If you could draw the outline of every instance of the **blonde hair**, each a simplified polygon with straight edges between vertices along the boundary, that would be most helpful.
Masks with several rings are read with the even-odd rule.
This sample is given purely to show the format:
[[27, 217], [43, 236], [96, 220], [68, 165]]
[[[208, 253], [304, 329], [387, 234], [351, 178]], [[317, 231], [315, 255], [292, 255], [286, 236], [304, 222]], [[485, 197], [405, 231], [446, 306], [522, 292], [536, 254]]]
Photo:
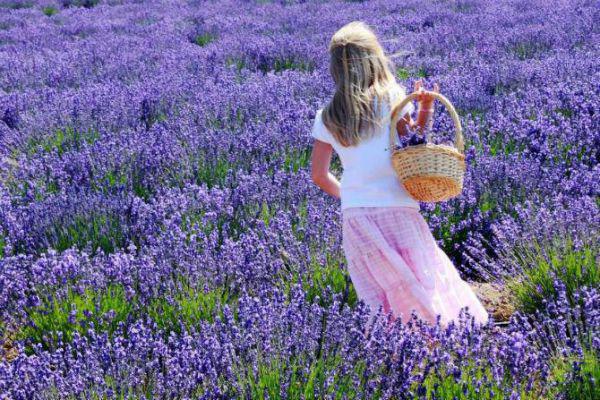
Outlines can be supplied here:
[[336, 85], [336, 90], [330, 102], [324, 107], [322, 115], [324, 124], [342, 146], [346, 147], [356, 145], [362, 140], [373, 135], [376, 127], [380, 127], [382, 123], [381, 111], [384, 100], [389, 105], [390, 99], [389, 94], [391, 89], [397, 89], [404, 95], [404, 89], [398, 85], [391, 71], [392, 65], [391, 61], [387, 58], [372, 29], [364, 23], [359, 21], [354, 21], [345, 25], [334, 34], [329, 44], [330, 62], [330, 73]]

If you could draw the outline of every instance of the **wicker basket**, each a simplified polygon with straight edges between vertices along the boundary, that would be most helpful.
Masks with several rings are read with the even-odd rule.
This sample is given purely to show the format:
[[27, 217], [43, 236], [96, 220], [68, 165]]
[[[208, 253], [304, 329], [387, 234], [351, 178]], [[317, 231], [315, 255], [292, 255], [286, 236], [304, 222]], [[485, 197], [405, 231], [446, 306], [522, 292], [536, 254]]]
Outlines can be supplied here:
[[428, 92], [444, 105], [452, 117], [455, 127], [455, 147], [430, 143], [428, 130], [426, 134], [426, 143], [394, 150], [397, 136], [396, 126], [399, 119], [399, 112], [411, 101], [420, 94], [416, 92], [409, 95], [393, 106], [390, 118], [390, 143], [392, 151], [392, 164], [400, 180], [410, 195], [416, 200], [424, 202], [438, 202], [447, 200], [459, 195], [462, 191], [465, 168], [464, 145], [460, 120], [452, 104], [444, 96], [435, 92]]

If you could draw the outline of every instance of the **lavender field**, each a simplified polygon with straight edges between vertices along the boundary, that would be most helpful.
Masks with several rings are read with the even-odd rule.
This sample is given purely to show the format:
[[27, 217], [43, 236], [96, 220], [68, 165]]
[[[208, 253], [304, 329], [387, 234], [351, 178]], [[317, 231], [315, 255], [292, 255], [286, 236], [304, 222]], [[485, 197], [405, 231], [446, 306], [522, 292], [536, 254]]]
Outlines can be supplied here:
[[[600, 399], [600, 8], [595, 1], [440, 0], [370, 1], [239, 1], [0, 0], [0, 399]], [[467, 312], [450, 327], [430, 326], [417, 318], [386, 328], [386, 315], [379, 313], [373, 329], [366, 333], [369, 309], [357, 298], [344, 262], [339, 201], [319, 190], [310, 179], [311, 124], [316, 111], [333, 93], [326, 48], [334, 31], [351, 20], [363, 20], [374, 28], [395, 64], [397, 80], [410, 89], [419, 77], [429, 86], [436, 81], [458, 110], [464, 127], [468, 165], [463, 195], [445, 203], [420, 205], [435, 237], [465, 278], [475, 286], [499, 288], [508, 314], [489, 309], [494, 318], [486, 327], [473, 324]], [[434, 131], [452, 137], [452, 119], [438, 107]], [[335, 174], [342, 172], [339, 160], [334, 158]]]

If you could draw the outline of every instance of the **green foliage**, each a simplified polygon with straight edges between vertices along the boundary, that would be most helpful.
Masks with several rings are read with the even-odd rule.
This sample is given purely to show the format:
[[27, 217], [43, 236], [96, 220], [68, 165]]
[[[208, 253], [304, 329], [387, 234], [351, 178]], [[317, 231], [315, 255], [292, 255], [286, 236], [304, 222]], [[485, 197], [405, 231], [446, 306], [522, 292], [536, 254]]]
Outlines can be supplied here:
[[43, 8], [42, 11], [46, 16], [51, 16], [57, 13], [58, 13], [58, 11], [55, 7], [51, 6], [47, 6]]
[[268, 203], [264, 201], [263, 201], [260, 208], [260, 219], [264, 222], [266, 226], [268, 226], [271, 220], [275, 215], [277, 211], [277, 207], [269, 207]]
[[502, 132], [495, 132], [487, 135], [484, 140], [489, 145], [490, 149], [490, 154], [494, 156], [503, 154], [508, 155], [517, 153], [521, 153], [526, 149], [526, 145], [517, 141], [509, 135]]
[[146, 172], [144, 171], [143, 167], [137, 164], [133, 156], [132, 159], [120, 165], [97, 174], [92, 177], [90, 184], [92, 190], [105, 193], [114, 193], [114, 190], [119, 188], [124, 187], [137, 196], [147, 201], [151, 198], [154, 192], [150, 186], [145, 181]]
[[312, 71], [314, 68], [314, 63], [299, 59], [293, 56], [288, 57], [277, 57], [272, 60], [266, 60], [257, 64], [256, 69], [264, 73], [271, 72], [281, 72], [287, 70], [308, 71]]
[[112, 335], [116, 330], [120, 322], [125, 321], [128, 315], [132, 312], [135, 301], [126, 297], [124, 288], [119, 285], [109, 285], [106, 289], [95, 291], [88, 288], [82, 293], [78, 293], [69, 287], [66, 296], [62, 297], [52, 294], [42, 298], [42, 305], [26, 310], [30, 324], [22, 327], [18, 334], [20, 339], [25, 339], [31, 343], [39, 343], [48, 349], [55, 348], [59, 342], [71, 341], [75, 332], [85, 336], [88, 329], [93, 322], [95, 332], [106, 332]]
[[509, 215], [515, 218], [518, 218], [514, 205], [521, 204], [526, 200], [529, 193], [525, 187], [516, 183], [510, 182], [510, 189], [501, 192], [495, 188], [491, 187], [490, 190], [486, 190], [481, 194], [477, 200], [477, 206], [482, 213], [487, 213], [489, 220], [495, 220], [504, 215]]
[[52, 228], [47, 231], [47, 238], [53, 248], [59, 251], [63, 251], [72, 247], [76, 247], [81, 250], [89, 244], [93, 253], [100, 249], [107, 253], [113, 253], [115, 249], [125, 247], [126, 241], [125, 229], [119, 217], [101, 210], [97, 210], [87, 215], [77, 215], [73, 217], [71, 221], [64, 224], [60, 223], [55, 224]]
[[584, 349], [583, 353], [583, 357], [571, 356], [556, 356], [551, 363], [551, 370], [550, 375], [552, 380], [557, 383], [558, 391], [568, 400], [591, 399], [600, 399], [600, 361], [598, 352], [591, 349]]
[[[248, 111], [235, 104], [230, 104], [223, 108], [225, 109], [219, 111], [219, 113], [208, 111], [204, 115], [207, 125], [218, 130], [225, 130], [239, 135], [239, 131], [245, 127], [247, 119], [250, 118]], [[266, 121], [265, 115], [252, 115], [252, 120], [256, 122], [261, 121]]]
[[29, 139], [27, 146], [29, 155], [34, 155], [40, 150], [47, 153], [54, 151], [57, 151], [58, 155], [61, 156], [68, 151], [78, 151], [85, 145], [90, 145], [94, 143], [101, 137], [97, 130], [92, 128], [82, 131], [81, 131], [68, 126], [64, 128], [56, 130], [52, 136], [40, 138], [33, 137]]
[[210, 188], [215, 187], [222, 187], [226, 184], [229, 171], [234, 169], [235, 167], [224, 155], [214, 158], [199, 154], [194, 160], [195, 169], [194, 170], [194, 180], [196, 184], [205, 184]]
[[401, 80], [406, 80], [411, 77], [412, 74], [411, 73], [408, 69], [404, 68], [398, 68], [396, 72], [397, 77]]
[[204, 33], [202, 34], [196, 35], [193, 40], [194, 41], [192, 42], [201, 47], [203, 47], [212, 42], [216, 39], [216, 36], [210, 33]]
[[18, 338], [24, 340], [29, 344], [41, 343], [46, 349], [55, 348], [60, 341], [71, 341], [75, 332], [85, 336], [92, 323], [96, 333], [105, 332], [111, 335], [116, 331], [120, 323], [137, 318], [150, 317], [167, 335], [171, 332], [181, 333], [183, 328], [198, 327], [201, 321], [214, 322], [214, 318], [219, 315], [223, 318], [223, 306], [227, 304], [232, 306], [233, 316], [237, 319], [237, 297], [231, 295], [226, 287], [218, 287], [204, 290], [201, 286], [183, 283], [181, 287], [175, 290], [171, 294], [153, 298], [146, 302], [138, 301], [136, 297], [127, 298], [124, 286], [117, 284], [112, 284], [101, 290], [87, 288], [81, 293], [69, 287], [63, 296], [50, 293], [42, 298], [42, 304], [25, 311], [30, 322], [18, 331]]
[[207, 235], [216, 228], [213, 224], [204, 222], [205, 211], [197, 209], [188, 209], [182, 213], [180, 227], [182, 231], [188, 233], [187, 239], [190, 240], [193, 233], [199, 230], [203, 231]]
[[[451, 229], [463, 220], [468, 218], [471, 211], [470, 210], [462, 211], [456, 209], [446, 213], [447, 219], [433, 233], [436, 238], [442, 240], [442, 248], [446, 254], [451, 255], [455, 253], [454, 245], [457, 243], [461, 243], [465, 241], [467, 237], [468, 230], [466, 229], [459, 231], [452, 232]], [[440, 216], [442, 215], [441, 205], [437, 203], [432, 213], [433, 215]]]
[[284, 159], [283, 168], [285, 171], [297, 173], [300, 169], [305, 168], [309, 165], [311, 157], [311, 150], [307, 148], [303, 149], [289, 149], [284, 152]]
[[[226, 214], [221, 214], [217, 216], [216, 221], [205, 220], [205, 210], [196, 208], [187, 210], [183, 213], [180, 226], [183, 231], [187, 233], [187, 238], [190, 242], [195, 235], [200, 231], [206, 235], [210, 235], [212, 231], [216, 231], [218, 236], [218, 246], [222, 245], [225, 234], [225, 230], [227, 225], [227, 236], [236, 241], [245, 230], [242, 220], [244, 216], [244, 207], [234, 208], [234, 215], [230, 216]], [[201, 247], [204, 243], [197, 242]]]
[[[182, 326], [188, 329], [192, 327], [197, 327], [201, 321], [214, 322], [214, 318], [219, 314], [223, 319], [222, 306], [225, 304], [234, 304], [235, 299], [229, 297], [227, 289], [220, 287], [210, 290], [205, 290], [201, 287], [197, 286], [186, 285], [172, 296], [156, 298], [150, 302], [146, 311], [148, 316], [153, 319], [159, 329], [169, 332], [174, 331], [178, 333], [182, 333]], [[234, 316], [237, 317], [236, 309], [234, 306]]]
[[426, 78], [430, 75], [426, 68], [422, 67], [421, 67], [417, 69], [410, 69], [401, 67], [396, 70], [396, 76], [401, 80], [406, 80], [412, 77], [422, 78]]
[[143, 167], [133, 161], [130, 163], [128, 172], [127, 181], [130, 185], [131, 189], [135, 195], [147, 201], [152, 197], [154, 191], [146, 184], [144, 180], [146, 172]]
[[549, 379], [552, 383], [549, 396], [553, 398], [563, 398], [567, 400], [590, 399], [596, 399], [600, 398], [600, 364], [599, 353], [593, 344], [594, 338], [594, 332], [590, 331], [584, 334], [579, 333], [576, 339], [581, 347], [581, 351], [574, 351], [570, 350], [566, 352], [556, 348], [554, 354], [549, 363]]
[[426, 68], [422, 67], [420, 68], [419, 68], [416, 74], [417, 77], [422, 78], [428, 78], [430, 75]]
[[343, 167], [341, 163], [341, 158], [340, 160], [339, 155], [335, 154], [332, 158], [330, 166], [330, 170], [339, 180], [341, 176], [343, 172]]
[[544, 42], [540, 41], [529, 40], [526, 40], [514, 43], [513, 43], [508, 46], [508, 52], [513, 53], [518, 59], [523, 61], [538, 57], [543, 53], [549, 50], [551, 46]]
[[[553, 149], [552, 156], [547, 159], [547, 163], [555, 163], [552, 165], [565, 164], [565, 175], [570, 178], [571, 174], [570, 167], [579, 165], [579, 164], [590, 151], [589, 147], [577, 145], [573, 143], [567, 143], [555, 140], [549, 140], [548, 146]], [[594, 158], [587, 158], [592, 162], [589, 163], [590, 167], [594, 167], [596, 163]]]
[[[424, 380], [423, 384], [426, 389], [426, 395], [418, 397], [416, 395], [414, 399], [421, 398], [436, 400], [469, 400], [473, 399], [484, 400], [502, 400], [506, 399], [505, 394], [501, 388], [514, 386], [521, 399], [535, 400], [539, 398], [539, 394], [532, 390], [528, 391], [525, 387], [515, 387], [510, 377], [510, 373], [506, 372], [501, 385], [497, 383], [489, 366], [475, 365], [472, 361], [467, 364], [460, 367], [458, 372], [455, 377], [450, 366], [431, 370]], [[477, 382], [481, 382], [479, 388]]]
[[291, 226], [295, 236], [299, 241], [303, 241], [305, 237], [305, 231], [301, 229], [305, 226], [308, 218], [308, 200], [305, 199], [300, 201], [297, 207], [296, 212], [291, 222]]
[[[509, 215], [517, 217], [514, 205], [522, 203], [527, 199], [530, 194], [524, 186], [512, 181], [508, 184], [502, 182], [498, 185], [490, 185], [486, 189], [479, 197], [475, 205], [468, 207], [462, 207], [451, 199], [448, 204], [456, 205], [444, 211], [444, 215], [442, 218], [442, 207], [440, 203], [435, 205], [432, 214], [441, 218], [443, 222], [432, 232], [435, 238], [442, 241], [441, 247], [445, 253], [451, 257], [457, 257], [460, 261], [462, 254], [456, 252], [455, 245], [465, 242], [472, 227], [468, 226], [456, 231], [456, 228], [462, 221], [470, 220], [473, 212], [478, 208], [481, 212], [486, 214], [486, 219], [493, 221], [503, 215]], [[489, 241], [492, 234], [490, 230], [484, 233], [484, 238]], [[509, 186], [510, 190], [501, 191], [497, 188]], [[490, 252], [496, 251], [488, 245], [484, 244]]]
[[5, 255], [4, 252], [6, 245], [6, 240], [3, 234], [0, 231], [0, 258], [1, 260], [4, 256]]
[[301, 283], [308, 301], [314, 302], [318, 299], [318, 303], [325, 307], [329, 305], [331, 299], [324, 296], [328, 288], [334, 293], [339, 293], [343, 294], [343, 302], [354, 308], [358, 300], [356, 292], [346, 269], [341, 267], [341, 255], [336, 256], [331, 253], [327, 253], [324, 265], [311, 254], [308, 268], [304, 271], [295, 270], [290, 260], [286, 259], [286, 268], [283, 269], [280, 281], [284, 286], [285, 293], [289, 295], [291, 288], [298, 283]]
[[554, 287], [554, 278], [559, 278], [566, 286], [567, 296], [571, 304], [574, 305], [573, 294], [576, 289], [584, 286], [597, 288], [600, 284], [600, 274], [597, 263], [597, 258], [599, 251], [598, 241], [591, 241], [581, 249], [576, 249], [571, 238], [567, 237], [557, 237], [542, 242], [535, 240], [523, 243], [512, 250], [508, 255], [512, 261], [523, 268], [523, 274], [508, 281], [507, 284], [517, 300], [518, 308], [527, 313], [532, 313], [541, 308], [543, 299], [556, 298], [556, 291]]
[[245, 60], [245, 59], [238, 57], [232, 56], [226, 58], [226, 65], [230, 67], [234, 67], [235, 69], [238, 73], [242, 70], [246, 68], [247, 68], [247, 64]]
[[310, 71], [315, 68], [312, 63], [301, 60], [299, 61], [292, 58], [276, 58], [273, 69], [276, 72], [280, 72], [286, 70]]
[[157, 123], [165, 121], [169, 118], [165, 111], [155, 110], [152, 111], [147, 114], [146, 114], [141, 117], [141, 121], [142, 121], [144, 125], [146, 130], [150, 130], [152, 126], [156, 124]]
[[568, 119], [569, 117], [570, 119], [573, 115], [573, 110], [569, 108], [556, 108], [554, 111], [558, 114], [559, 114]]
[[10, 176], [5, 180], [6, 185], [11, 193], [17, 196], [25, 196], [32, 193], [35, 201], [40, 202], [42, 201], [50, 195], [56, 194], [60, 192], [59, 184], [53, 179], [48, 176], [41, 176], [36, 179], [26, 180], [17, 180]]
[[[118, 383], [109, 375], [104, 375], [104, 383], [96, 383], [97, 386], [90, 385], [77, 395], [70, 395], [66, 398], [60, 390], [54, 386], [43, 392], [43, 399], [79, 400], [83, 398], [91, 400], [143, 400], [151, 398], [151, 394], [148, 390], [138, 389], [138, 387], [123, 385]], [[112, 390], [112, 395], [109, 397], [106, 393], [108, 389]]]
[[[246, 365], [237, 366], [235, 372], [248, 398], [257, 399], [269, 398], [274, 399], [320, 399], [325, 393], [335, 399], [357, 399], [353, 383], [352, 376], [362, 376], [366, 368], [364, 361], [357, 362], [352, 370], [342, 372], [340, 367], [344, 362], [340, 356], [332, 352], [326, 355], [322, 353], [316, 358], [306, 354], [295, 355], [290, 359], [284, 359], [280, 356], [272, 353], [266, 354], [259, 349], [256, 371]], [[283, 385], [288, 379], [290, 383], [287, 390], [283, 393]], [[328, 377], [333, 377], [333, 382], [327, 382]], [[319, 398], [316, 393], [322, 393]]]
[[105, 191], [122, 186], [126, 186], [128, 182], [128, 178], [126, 173], [121, 170], [110, 170], [103, 174], [102, 177], [96, 180], [92, 181], [91, 185], [94, 190]]

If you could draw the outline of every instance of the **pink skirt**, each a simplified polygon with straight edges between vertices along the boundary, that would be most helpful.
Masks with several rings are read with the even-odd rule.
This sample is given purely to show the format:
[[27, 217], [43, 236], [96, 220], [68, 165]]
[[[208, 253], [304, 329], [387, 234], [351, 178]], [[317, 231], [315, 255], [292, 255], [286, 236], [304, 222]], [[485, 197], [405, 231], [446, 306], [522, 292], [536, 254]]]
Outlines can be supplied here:
[[342, 210], [343, 226], [343, 246], [350, 276], [358, 296], [369, 306], [373, 316], [381, 305], [384, 313], [392, 312], [392, 319], [400, 318], [405, 322], [409, 319], [413, 309], [421, 319], [436, 323], [437, 314], [441, 316], [441, 323], [444, 327], [450, 321], [458, 318], [461, 308], [465, 307], [478, 323], [487, 323], [488, 314], [469, 285], [463, 280], [447, 255], [439, 248], [425, 220], [417, 208], [405, 207], [353, 207]]

